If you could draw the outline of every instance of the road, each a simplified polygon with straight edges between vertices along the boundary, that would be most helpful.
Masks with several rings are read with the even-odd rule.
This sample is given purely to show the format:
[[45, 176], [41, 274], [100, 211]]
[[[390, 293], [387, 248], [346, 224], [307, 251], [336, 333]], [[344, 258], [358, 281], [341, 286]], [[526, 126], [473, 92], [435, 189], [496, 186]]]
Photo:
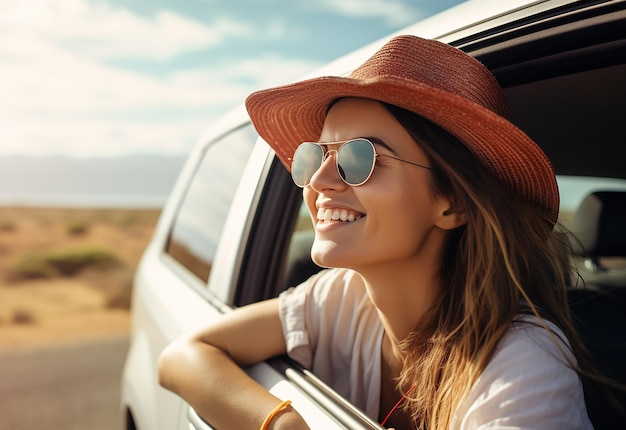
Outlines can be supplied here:
[[116, 430], [120, 429], [118, 413], [120, 394], [120, 378], [124, 360], [128, 349], [128, 337], [120, 337], [112, 339], [93, 340], [53, 347], [42, 347], [0, 352], [0, 430]]

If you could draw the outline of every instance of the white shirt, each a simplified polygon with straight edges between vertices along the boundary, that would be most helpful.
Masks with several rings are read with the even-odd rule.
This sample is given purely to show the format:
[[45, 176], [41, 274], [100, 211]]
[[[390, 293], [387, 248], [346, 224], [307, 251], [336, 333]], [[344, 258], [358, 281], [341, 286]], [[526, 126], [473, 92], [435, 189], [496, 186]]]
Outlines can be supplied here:
[[[300, 363], [374, 420], [379, 416], [381, 380], [381, 347], [384, 328], [360, 278], [355, 272], [343, 269], [330, 269], [321, 272], [299, 286], [283, 292], [280, 296], [280, 314], [289, 356]], [[592, 429], [585, 407], [582, 385], [576, 372], [566, 365], [566, 361], [547, 331], [537, 325], [520, 323], [512, 325], [498, 345], [493, 357], [470, 391], [469, 396], [457, 407], [452, 424], [452, 429]], [[576, 362], [567, 345], [559, 343], [570, 361]], [[549, 326], [556, 336], [566, 339], [560, 329], [548, 322]], [[526, 322], [537, 322], [536, 317], [524, 316]]]

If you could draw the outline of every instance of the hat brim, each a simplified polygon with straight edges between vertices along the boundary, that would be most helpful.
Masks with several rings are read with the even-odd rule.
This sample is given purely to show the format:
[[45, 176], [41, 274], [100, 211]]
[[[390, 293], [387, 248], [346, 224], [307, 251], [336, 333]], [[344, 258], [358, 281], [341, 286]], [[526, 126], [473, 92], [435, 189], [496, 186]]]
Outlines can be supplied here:
[[274, 150], [282, 163], [290, 170], [290, 159], [298, 145], [304, 141], [317, 141], [320, 136], [328, 106], [335, 99], [346, 97], [357, 97], [371, 99], [391, 104], [413, 112], [431, 121], [452, 134], [465, 144], [485, 167], [500, 181], [530, 201], [543, 202], [549, 215], [556, 221], [559, 207], [558, 188], [551, 164], [544, 152], [522, 131], [506, 119], [470, 100], [416, 81], [386, 76], [364, 79], [328, 76], [316, 78], [253, 93], [246, 99], [246, 107], [258, 133]]

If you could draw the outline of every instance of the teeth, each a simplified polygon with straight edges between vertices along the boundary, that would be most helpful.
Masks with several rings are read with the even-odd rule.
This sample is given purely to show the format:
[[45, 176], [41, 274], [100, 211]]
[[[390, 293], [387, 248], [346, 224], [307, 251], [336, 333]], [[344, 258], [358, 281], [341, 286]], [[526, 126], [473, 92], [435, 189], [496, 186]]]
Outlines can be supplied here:
[[319, 208], [317, 215], [318, 220], [329, 221], [336, 221], [340, 220], [344, 222], [351, 222], [357, 220], [362, 217], [349, 212], [345, 209], [329, 209]]

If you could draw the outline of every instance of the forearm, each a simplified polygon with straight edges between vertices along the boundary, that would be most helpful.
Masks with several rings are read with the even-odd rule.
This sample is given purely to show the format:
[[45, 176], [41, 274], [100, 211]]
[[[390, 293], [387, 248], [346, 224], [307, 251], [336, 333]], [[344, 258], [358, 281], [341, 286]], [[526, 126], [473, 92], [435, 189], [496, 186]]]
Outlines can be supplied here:
[[[217, 429], [226, 429], [233, 428], [258, 430], [265, 418], [281, 401], [252, 379], [220, 349], [207, 344], [187, 340], [175, 343], [164, 351], [159, 362], [159, 381], [165, 388], [174, 392], [184, 399], [206, 420]], [[299, 429], [309, 429], [294, 408], [288, 407], [274, 418], [269, 428], [278, 430], [282, 428]]]

